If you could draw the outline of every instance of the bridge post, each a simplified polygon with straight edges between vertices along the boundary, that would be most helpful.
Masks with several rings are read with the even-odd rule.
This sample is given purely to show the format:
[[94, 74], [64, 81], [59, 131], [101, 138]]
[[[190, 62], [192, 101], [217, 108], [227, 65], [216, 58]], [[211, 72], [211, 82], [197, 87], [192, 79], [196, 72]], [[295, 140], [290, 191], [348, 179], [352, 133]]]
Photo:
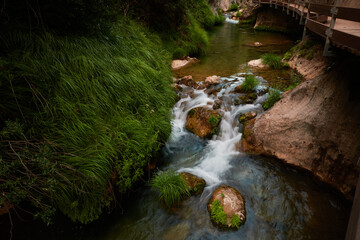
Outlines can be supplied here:
[[295, 14], [295, 19], [297, 20], [299, 16], [297, 13], [297, 8], [300, 8], [300, 0], [297, 0], [295, 4], [295, 10], [294, 8]]
[[307, 9], [308, 9], [307, 11], [307, 15], [305, 21], [303, 33], [302, 39], [304, 40], [306, 36], [306, 30], [307, 32], [306, 25], [306, 24], [310, 16], [310, 5], [311, 5], [310, 1], [309, 1]]
[[283, 7], [282, 11], [285, 11], [285, 4], [284, 0], [282, 0], [282, 3]]
[[258, 0], [259, 4], [260, 7], [261, 5], [261, 0]]
[[275, 3], [275, 9], [278, 9], [278, 0], [276, 0]]
[[294, 2], [293, 12], [292, 13], [292, 17], [295, 17], [295, 10], [294, 12], [296, 4], [296, 0]]
[[272, 0], [270, 0], [270, 7], [272, 7]]
[[288, 0], [287, 7], [287, 15], [289, 15], [290, 14], [289, 9], [290, 0]]
[[331, 20], [329, 28], [327, 29], [325, 33], [326, 33], [326, 40], [323, 53], [323, 56], [332, 56], [331, 52], [329, 51], [330, 45], [330, 39], [332, 36], [332, 29], [334, 28], [336, 20], [336, 17], [338, 10], [336, 7], [339, 5], [339, 0], [336, 0], [335, 5], [331, 8], [330, 13], [331, 11]]
[[302, 3], [302, 10], [300, 20], [300, 25], [304, 24], [303, 18], [305, 6], [306, 4], [305, 5], [305, 0], [303, 0]]

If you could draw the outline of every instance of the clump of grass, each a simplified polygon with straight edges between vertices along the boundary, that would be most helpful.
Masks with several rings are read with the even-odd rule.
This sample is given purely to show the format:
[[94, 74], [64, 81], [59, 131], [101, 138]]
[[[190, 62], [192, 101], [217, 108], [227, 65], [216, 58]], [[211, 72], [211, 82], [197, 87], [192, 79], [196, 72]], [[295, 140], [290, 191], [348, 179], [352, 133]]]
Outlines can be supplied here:
[[248, 92], [252, 91], [258, 86], [259, 82], [256, 78], [255, 76], [251, 75], [246, 75], [245, 78], [244, 82], [241, 85], [241, 91]]
[[178, 174], [171, 170], [167, 171], [159, 171], [155, 176], [150, 182], [150, 185], [154, 188], [158, 189], [160, 192], [160, 198], [165, 204], [169, 208], [174, 205], [178, 204], [183, 198], [191, 195], [187, 187], [186, 181]]
[[294, 88], [300, 84], [302, 79], [302, 75], [300, 73], [292, 72], [291, 71], [290, 78], [290, 84], [286, 89], [286, 90], [290, 90]]
[[240, 17], [242, 14], [242, 12], [237, 12], [236, 15], [236, 17]]
[[215, 200], [211, 205], [211, 215], [210, 213], [211, 218], [214, 222], [218, 224], [225, 225], [227, 224], [227, 218], [226, 214], [223, 210], [223, 207], [220, 201], [219, 200]]
[[221, 118], [220, 116], [210, 115], [209, 119], [208, 120], [211, 125], [212, 126], [214, 127], [218, 125], [221, 119]]
[[239, 5], [235, 3], [231, 4], [231, 5], [228, 10], [229, 11], [238, 11], [239, 9]]
[[281, 56], [270, 53], [269, 53], [262, 55], [261, 58], [264, 63], [268, 65], [272, 68], [276, 69], [280, 69], [282, 68], [281, 57]]
[[263, 106], [265, 110], [266, 110], [272, 107], [275, 103], [281, 99], [280, 91], [276, 89], [270, 89], [268, 97]]

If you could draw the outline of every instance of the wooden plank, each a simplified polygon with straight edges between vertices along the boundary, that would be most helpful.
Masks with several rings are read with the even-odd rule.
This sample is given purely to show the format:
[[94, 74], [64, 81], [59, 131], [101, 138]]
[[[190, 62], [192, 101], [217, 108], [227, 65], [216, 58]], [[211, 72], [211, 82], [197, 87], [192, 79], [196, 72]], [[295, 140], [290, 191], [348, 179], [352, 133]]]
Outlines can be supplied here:
[[311, 19], [307, 19], [306, 27], [313, 32], [325, 38], [326, 38], [326, 33], [325, 35], [326, 29], [329, 28], [325, 25], [315, 21]]
[[333, 33], [331, 39], [330, 37], [331, 42], [337, 43], [337, 44], [345, 46], [355, 50], [360, 51], [360, 37], [344, 32], [334, 29], [332, 31]]
[[326, 5], [320, 4], [311, 3], [310, 6], [310, 10], [314, 12], [316, 12], [321, 15], [331, 16], [330, 9], [331, 11], [331, 7], [330, 5]]
[[360, 9], [355, 8], [343, 7], [336, 7], [338, 8], [338, 12], [336, 16], [338, 18], [344, 19], [357, 22], [360, 22]]

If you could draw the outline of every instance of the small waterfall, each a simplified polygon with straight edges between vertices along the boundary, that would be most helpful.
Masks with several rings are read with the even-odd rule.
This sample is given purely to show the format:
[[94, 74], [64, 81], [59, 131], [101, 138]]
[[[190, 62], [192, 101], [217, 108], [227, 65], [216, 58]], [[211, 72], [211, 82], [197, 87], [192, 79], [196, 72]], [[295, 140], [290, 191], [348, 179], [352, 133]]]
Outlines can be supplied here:
[[[234, 157], [242, 153], [236, 149], [236, 145], [241, 139], [242, 134], [239, 130], [239, 126], [238, 117], [242, 114], [251, 111], [263, 112], [261, 104], [250, 104], [234, 105], [233, 99], [238, 98], [239, 94], [233, 93], [234, 88], [243, 82], [244, 78], [239, 75], [235, 75], [227, 78], [221, 78], [220, 84], [216, 85], [218, 94], [207, 94], [205, 90], [193, 90], [189, 87], [182, 85], [183, 89], [183, 96], [173, 108], [172, 132], [171, 137], [167, 144], [170, 145], [180, 145], [180, 139], [187, 134], [191, 134], [185, 128], [187, 114], [191, 109], [202, 106], [207, 106], [211, 107], [216, 100], [223, 100], [219, 111], [222, 117], [218, 134], [214, 135], [212, 139], [208, 141], [206, 145], [202, 151], [203, 153], [193, 166], [179, 169], [178, 171], [183, 171], [191, 173], [201, 177], [207, 181], [208, 187], [221, 183], [224, 175], [231, 167], [231, 161]], [[266, 81], [260, 80], [260, 85], [257, 90], [265, 88]]]

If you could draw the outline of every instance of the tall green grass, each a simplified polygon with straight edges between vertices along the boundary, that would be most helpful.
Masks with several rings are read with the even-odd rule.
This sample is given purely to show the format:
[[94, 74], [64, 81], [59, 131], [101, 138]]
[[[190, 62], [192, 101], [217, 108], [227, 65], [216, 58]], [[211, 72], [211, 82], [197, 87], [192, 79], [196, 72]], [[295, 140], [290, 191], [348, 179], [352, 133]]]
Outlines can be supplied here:
[[183, 198], [190, 195], [185, 179], [178, 174], [171, 170], [167, 171], [160, 171], [151, 179], [150, 184], [153, 188], [160, 190], [160, 199], [163, 200], [167, 207], [170, 207], [174, 205], [179, 203]]
[[245, 92], [250, 92], [252, 91], [258, 86], [259, 82], [256, 78], [255, 76], [251, 75], [246, 75], [245, 78], [244, 82], [241, 85], [241, 90]]
[[[86, 223], [96, 219], [109, 202], [109, 188], [112, 176], [115, 176], [117, 188], [121, 193], [127, 190], [143, 175], [143, 168], [154, 154], [166, 140], [170, 133], [170, 110], [174, 102], [174, 95], [171, 86], [170, 54], [163, 50], [160, 40], [149, 32], [130, 21], [123, 19], [113, 26], [110, 35], [101, 38], [63, 37], [48, 33], [40, 34], [27, 34], [21, 33], [1, 34], [0, 81], [0, 107], [1, 117], [0, 130], [6, 131], [5, 120], [21, 123], [23, 130], [18, 136], [2, 134], [0, 144], [0, 179], [15, 179], [12, 188], [0, 182], [0, 187], [9, 199], [17, 192], [27, 192], [31, 195], [24, 194], [13, 198], [15, 204], [36, 195], [37, 191], [44, 193], [44, 198], [38, 198], [33, 201], [55, 206], [74, 221]], [[41, 182], [29, 182], [29, 186], [21, 185], [22, 179], [27, 180], [28, 174], [41, 175], [38, 163], [33, 159], [40, 154], [39, 145], [47, 148], [46, 158], [41, 154], [41, 159], [54, 168], [53, 172], [49, 172]], [[12, 152], [8, 143], [13, 140], [19, 143], [17, 148]], [[21, 156], [31, 169], [25, 171], [19, 161]], [[26, 143], [27, 139], [31, 144]]]
[[261, 58], [263, 62], [271, 67], [271, 68], [278, 69], [282, 68], [282, 61], [281, 63], [282, 57], [280, 56], [275, 54], [269, 53], [267, 53], [263, 55], [262, 54]]

